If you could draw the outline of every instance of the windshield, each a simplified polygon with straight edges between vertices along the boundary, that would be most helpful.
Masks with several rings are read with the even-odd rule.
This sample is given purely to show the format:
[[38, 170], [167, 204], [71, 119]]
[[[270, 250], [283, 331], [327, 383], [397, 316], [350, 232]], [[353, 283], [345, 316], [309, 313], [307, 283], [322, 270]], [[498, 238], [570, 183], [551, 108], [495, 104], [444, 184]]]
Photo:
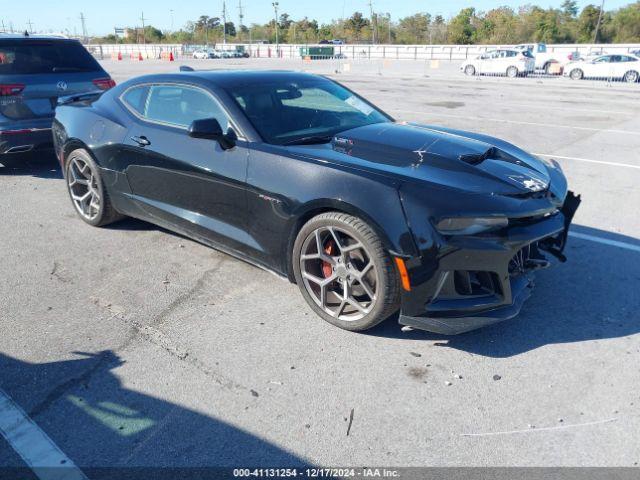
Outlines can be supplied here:
[[366, 125], [393, 121], [372, 105], [336, 83], [320, 78], [311, 78], [292, 82], [283, 81], [273, 83], [244, 85], [228, 87], [227, 90], [240, 106], [258, 132], [267, 143], [275, 144], [316, 143], [328, 142], [332, 136], [346, 130]]
[[83, 72], [100, 71], [101, 67], [82, 45], [78, 42], [39, 40], [4, 41], [0, 40], [0, 75], [13, 74], [38, 74], [64, 72]]

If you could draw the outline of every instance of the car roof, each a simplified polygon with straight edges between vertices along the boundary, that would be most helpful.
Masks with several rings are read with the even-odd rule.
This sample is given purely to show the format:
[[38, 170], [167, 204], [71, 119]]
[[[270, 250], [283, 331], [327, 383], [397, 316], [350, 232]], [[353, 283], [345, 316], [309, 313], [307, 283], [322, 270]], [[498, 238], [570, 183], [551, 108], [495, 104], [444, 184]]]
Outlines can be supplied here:
[[46, 35], [30, 35], [28, 36], [16, 34], [0, 34], [0, 40], [4, 43], [20, 44], [21, 43], [33, 43], [45, 41], [50, 42], [70, 42], [79, 43], [78, 40], [69, 38], [64, 36]]
[[207, 71], [202, 70], [198, 71], [178, 72], [174, 73], [147, 75], [141, 77], [137, 77], [120, 85], [130, 86], [140, 83], [167, 82], [178, 82], [191, 80], [202, 81], [216, 85], [223, 88], [227, 87], [243, 85], [256, 85], [273, 82], [294, 82], [309, 79], [316, 79], [325, 77], [308, 73], [282, 70], [211, 70]]

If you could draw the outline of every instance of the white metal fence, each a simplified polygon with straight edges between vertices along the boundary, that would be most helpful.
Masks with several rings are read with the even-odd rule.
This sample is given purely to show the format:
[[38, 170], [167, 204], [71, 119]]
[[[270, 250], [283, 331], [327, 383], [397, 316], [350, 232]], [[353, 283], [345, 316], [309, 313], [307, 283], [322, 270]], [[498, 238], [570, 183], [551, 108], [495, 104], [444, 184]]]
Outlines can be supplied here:
[[[302, 58], [301, 51], [306, 48], [319, 47], [333, 47], [335, 56], [353, 59], [435, 60], [448, 61], [460, 61], [475, 57], [489, 50], [514, 47], [511, 45], [346, 45], [270, 44], [217, 44], [214, 48], [222, 50], [235, 50], [239, 45], [253, 57], [266, 58]], [[197, 48], [203, 48], [203, 45], [164, 44], [98, 44], [86, 46], [92, 53], [106, 57], [119, 53], [125, 56], [140, 53], [146, 58], [159, 58], [163, 52], [171, 52], [175, 55], [185, 55]], [[575, 52], [585, 55], [604, 53], [613, 54], [623, 54], [640, 50], [640, 44], [564, 44], [560, 45], [547, 45], [547, 53], [557, 56], [560, 61]]]

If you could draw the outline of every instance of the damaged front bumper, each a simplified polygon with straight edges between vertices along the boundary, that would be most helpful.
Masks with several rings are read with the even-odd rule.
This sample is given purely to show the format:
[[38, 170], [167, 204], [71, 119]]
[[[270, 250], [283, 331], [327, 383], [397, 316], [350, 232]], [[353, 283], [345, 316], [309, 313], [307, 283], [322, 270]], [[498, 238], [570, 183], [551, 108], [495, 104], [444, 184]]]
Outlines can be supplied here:
[[563, 205], [555, 214], [513, 221], [500, 236], [449, 236], [447, 242], [429, 255], [406, 261], [411, 280], [411, 291], [403, 291], [401, 313], [399, 319], [400, 324], [441, 334], [454, 335], [512, 318], [518, 314], [524, 302], [530, 296], [533, 286], [533, 271], [549, 266], [543, 252], [547, 252], [564, 261], [563, 252], [570, 223], [580, 203], [580, 198], [569, 191]]

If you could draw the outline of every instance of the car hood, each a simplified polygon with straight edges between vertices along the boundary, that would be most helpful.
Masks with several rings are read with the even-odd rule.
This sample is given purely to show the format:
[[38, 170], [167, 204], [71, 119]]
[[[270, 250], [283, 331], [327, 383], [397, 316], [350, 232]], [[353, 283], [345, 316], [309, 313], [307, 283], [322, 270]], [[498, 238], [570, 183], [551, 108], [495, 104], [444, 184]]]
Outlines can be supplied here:
[[[329, 145], [313, 146], [314, 156], [321, 156], [324, 160], [344, 162], [357, 167], [400, 177], [408, 181], [422, 181], [471, 192], [510, 195], [532, 194], [550, 189], [562, 199], [566, 189], [566, 182], [559, 168], [550, 167], [538, 158], [507, 142], [489, 136], [435, 126], [399, 123], [378, 123], [345, 131], [335, 136]], [[308, 147], [295, 147], [299, 152], [308, 151]]]

